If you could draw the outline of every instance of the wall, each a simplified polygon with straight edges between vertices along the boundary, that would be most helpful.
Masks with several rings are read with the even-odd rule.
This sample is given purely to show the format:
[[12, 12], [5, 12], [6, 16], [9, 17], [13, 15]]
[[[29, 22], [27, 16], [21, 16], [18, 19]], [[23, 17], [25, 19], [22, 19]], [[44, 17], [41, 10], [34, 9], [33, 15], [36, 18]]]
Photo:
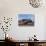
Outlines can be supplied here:
[[[12, 25], [10, 31], [8, 31], [8, 33], [10, 36], [11, 37], [14, 39], [19, 40], [26, 40], [30, 38], [28, 37], [32, 37], [35, 33], [37, 35], [37, 39], [42, 40], [46, 39], [45, 38], [44, 36], [45, 36], [44, 32], [45, 34], [45, 27], [44, 29], [45, 25], [45, 20], [44, 22], [45, 19], [44, 18], [46, 14], [45, 11], [46, 13], [46, 8], [42, 7], [44, 8], [39, 7], [41, 8], [32, 8], [29, 3], [28, 0], [0, 0], [0, 17], [6, 16], [7, 17], [13, 17], [13, 20]], [[35, 15], [35, 26], [33, 27], [20, 27], [16, 24], [18, 24], [17, 21], [18, 20], [17, 15], [19, 13], [31, 13]], [[1, 39], [2, 39], [2, 35], [0, 38]], [[2, 34], [2, 31], [1, 32]]]

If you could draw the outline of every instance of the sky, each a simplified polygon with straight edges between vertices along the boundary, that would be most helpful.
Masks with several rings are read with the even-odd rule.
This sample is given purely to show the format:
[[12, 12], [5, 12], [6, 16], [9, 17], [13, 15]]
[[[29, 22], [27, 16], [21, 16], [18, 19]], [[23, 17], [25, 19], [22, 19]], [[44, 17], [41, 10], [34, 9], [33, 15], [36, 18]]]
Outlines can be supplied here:
[[34, 15], [32, 14], [19, 14], [18, 17], [19, 20], [24, 19], [29, 19], [34, 20]]

